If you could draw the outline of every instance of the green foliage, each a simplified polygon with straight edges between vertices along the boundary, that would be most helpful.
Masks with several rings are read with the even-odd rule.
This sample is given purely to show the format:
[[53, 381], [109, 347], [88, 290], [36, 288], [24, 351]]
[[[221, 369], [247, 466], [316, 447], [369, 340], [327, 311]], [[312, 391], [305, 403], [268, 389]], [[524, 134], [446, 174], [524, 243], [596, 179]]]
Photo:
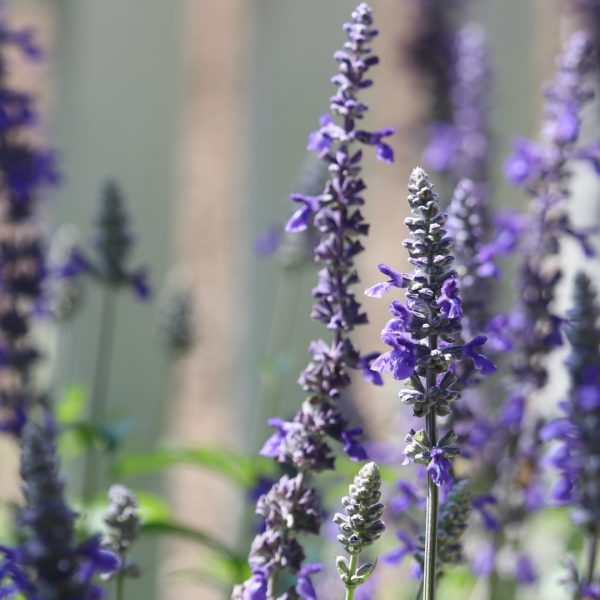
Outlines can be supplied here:
[[227, 449], [197, 447], [195, 448], [171, 448], [161, 449], [141, 454], [131, 454], [120, 457], [116, 462], [114, 467], [116, 475], [120, 477], [156, 472], [178, 465], [189, 465], [202, 467], [222, 475], [237, 484], [245, 488], [250, 488], [257, 481], [260, 476], [267, 476], [273, 472], [274, 466], [271, 461], [257, 457], [248, 457]]
[[119, 449], [123, 441], [134, 427], [134, 420], [126, 419], [103, 423], [92, 423], [86, 420], [85, 416], [88, 399], [88, 390], [80, 384], [72, 384], [68, 388], [56, 406], [56, 415], [58, 423], [62, 426], [62, 430], [59, 445], [61, 455], [66, 458], [74, 458], [90, 447], [94, 447], [108, 453], [113, 453]]

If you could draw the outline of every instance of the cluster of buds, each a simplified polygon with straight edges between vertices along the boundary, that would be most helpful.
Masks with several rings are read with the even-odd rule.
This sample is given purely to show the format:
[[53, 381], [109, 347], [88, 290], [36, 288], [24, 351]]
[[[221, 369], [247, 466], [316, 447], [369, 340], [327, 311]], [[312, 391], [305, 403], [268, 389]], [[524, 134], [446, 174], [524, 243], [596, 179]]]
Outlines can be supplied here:
[[342, 498], [342, 505], [346, 514], [336, 513], [333, 520], [339, 527], [338, 540], [350, 556], [350, 560], [342, 556], [336, 557], [336, 564], [342, 581], [348, 590], [364, 584], [375, 568], [375, 562], [367, 562], [358, 566], [358, 556], [369, 546], [379, 539], [385, 528], [381, 518], [385, 506], [380, 502], [381, 492], [381, 479], [378, 467], [375, 463], [371, 462], [362, 467], [349, 488], [349, 495]]

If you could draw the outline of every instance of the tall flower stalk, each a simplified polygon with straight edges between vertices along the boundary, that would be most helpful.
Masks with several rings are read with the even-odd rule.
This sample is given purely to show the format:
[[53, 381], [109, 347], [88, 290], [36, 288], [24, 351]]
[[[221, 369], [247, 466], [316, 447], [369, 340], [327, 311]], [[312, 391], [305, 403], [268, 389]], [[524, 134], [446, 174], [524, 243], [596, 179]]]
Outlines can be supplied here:
[[[364, 460], [367, 455], [357, 439], [361, 429], [350, 429], [339, 405], [339, 398], [351, 382], [351, 369], [368, 369], [371, 357], [362, 358], [348, 336], [355, 326], [367, 322], [351, 286], [359, 281], [353, 258], [363, 250], [359, 238], [367, 234], [368, 228], [358, 207], [364, 203], [362, 193], [367, 187], [360, 176], [362, 152], [359, 145], [375, 146], [378, 158], [386, 162], [392, 162], [394, 152], [383, 140], [394, 132], [390, 128], [371, 133], [357, 127], [369, 107], [359, 98], [359, 93], [373, 83], [365, 74], [379, 61], [372, 53], [370, 45], [377, 32], [373, 27], [372, 9], [362, 2], [344, 27], [347, 37], [344, 49], [335, 53], [334, 58], [339, 64], [338, 73], [331, 81], [338, 87], [330, 103], [331, 113], [321, 117], [321, 128], [309, 136], [308, 149], [317, 151], [328, 166], [329, 178], [320, 196], [293, 195], [291, 199], [301, 205], [286, 225], [289, 232], [304, 231], [312, 222], [321, 236], [314, 252], [316, 262], [322, 266], [313, 293], [315, 300], [311, 316], [333, 333], [332, 341], [316, 340], [309, 346], [312, 359], [298, 381], [308, 396], [291, 422], [271, 418], [270, 423], [276, 430], [261, 450], [261, 454], [273, 457], [292, 471], [278, 481], [258, 501], [257, 512], [264, 517], [266, 529], [257, 535], [252, 545], [249, 560], [253, 573], [251, 579], [235, 589], [232, 597], [259, 600], [289, 597], [286, 593], [312, 599], [310, 575], [321, 568], [316, 565], [303, 565], [304, 552], [297, 536], [301, 533], [319, 533], [322, 512], [319, 496], [311, 481], [312, 475], [334, 467], [334, 457], [329, 442], [334, 440], [342, 444], [347, 454], [354, 460]], [[296, 575], [296, 585], [280, 596], [281, 575], [286, 571]]]
[[449, 0], [442, 2], [435, 0], [413, 0], [415, 19], [412, 38], [405, 49], [407, 60], [417, 73], [430, 94], [432, 104], [430, 112], [430, 120], [434, 122], [448, 120], [451, 110], [452, 49], [456, 32], [457, 22], [465, 2], [464, 0]]
[[427, 499], [424, 546], [423, 600], [433, 600], [436, 596], [439, 486], [452, 481], [450, 460], [460, 452], [455, 444], [456, 436], [452, 429], [441, 435], [438, 429], [437, 417], [450, 415], [452, 405], [461, 395], [454, 387], [457, 379], [453, 372], [456, 363], [468, 359], [484, 374], [495, 372], [495, 367], [479, 350], [486, 340], [485, 336], [478, 336], [464, 344], [460, 340], [462, 310], [456, 274], [451, 268], [454, 259], [451, 253], [453, 241], [443, 229], [448, 215], [440, 209], [439, 200], [427, 175], [421, 168], [415, 168], [411, 174], [408, 187], [411, 215], [405, 222], [412, 236], [404, 242], [415, 270], [409, 274], [399, 273], [386, 265], [379, 265], [380, 271], [390, 277], [387, 281], [369, 288], [366, 292], [369, 296], [382, 297], [385, 292], [395, 288], [407, 288], [405, 303], [395, 300], [389, 305], [393, 317], [382, 330], [382, 340], [393, 348], [373, 362], [372, 369], [381, 372], [391, 372], [394, 379], [410, 381], [410, 388], [401, 391], [399, 395], [403, 402], [412, 406], [414, 415], [425, 419], [425, 428], [418, 431], [411, 430], [406, 439], [405, 463], [412, 462], [427, 465]]
[[548, 423], [541, 432], [543, 440], [558, 440], [557, 447], [550, 453], [549, 462], [559, 471], [559, 479], [552, 492], [552, 499], [556, 504], [572, 507], [571, 517], [574, 524], [582, 531], [586, 541], [586, 555], [579, 570], [573, 560], [571, 568], [571, 576], [568, 581], [574, 598], [596, 598], [600, 592], [600, 579], [597, 572], [600, 512], [600, 306], [595, 289], [587, 275], [579, 273], [575, 279], [574, 306], [569, 315], [567, 334], [572, 347], [567, 363], [570, 379], [570, 388], [567, 399], [559, 404], [564, 416]]
[[[533, 411], [532, 400], [548, 383], [547, 359], [562, 342], [561, 327], [564, 321], [555, 311], [555, 295], [563, 274], [560, 259], [561, 242], [568, 237], [577, 239], [587, 257], [594, 254], [588, 240], [589, 231], [577, 229], [572, 223], [568, 212], [571, 165], [574, 160], [587, 160], [598, 166], [598, 144], [580, 145], [579, 140], [581, 125], [581, 111], [593, 96], [586, 79], [593, 67], [590, 42], [585, 34], [577, 32], [568, 39], [557, 62], [557, 70], [554, 80], [545, 87], [544, 120], [539, 143], [519, 139], [505, 166], [506, 177], [515, 185], [522, 187], [532, 198], [527, 219], [527, 235], [523, 239], [522, 258], [518, 273], [518, 299], [511, 312], [510, 324], [514, 348], [511, 364], [511, 377], [508, 383], [508, 400], [498, 416], [497, 437], [502, 456], [490, 457], [490, 466], [497, 479], [498, 510], [501, 521], [508, 525], [522, 525], [529, 515], [543, 505], [540, 475], [540, 460], [539, 427]], [[528, 575], [523, 581], [530, 582], [535, 578]], [[515, 574], [519, 577], [518, 563]]]
[[449, 93], [449, 111], [444, 120], [439, 119], [432, 124], [429, 143], [424, 153], [424, 160], [430, 169], [447, 173], [453, 186], [463, 179], [471, 179], [477, 186], [477, 193], [487, 197], [488, 189], [490, 153], [489, 100], [491, 84], [491, 73], [488, 43], [486, 33], [480, 25], [469, 24], [462, 27], [456, 34], [448, 51]]
[[6, 59], [8, 49], [17, 48], [29, 60], [40, 58], [40, 53], [33, 41], [31, 29], [11, 30], [0, 15], [0, 286], [0, 400], [0, 430], [19, 437], [32, 407], [39, 403], [39, 394], [35, 391], [32, 380], [33, 369], [40, 355], [31, 335], [32, 317], [40, 309], [47, 272], [44, 254], [44, 245], [37, 215], [43, 189], [57, 181], [53, 153], [30, 142], [29, 137], [38, 117], [33, 96], [12, 88], [8, 77], [9, 69]]
[[[150, 288], [147, 279], [147, 269], [143, 267], [131, 268], [129, 263], [134, 237], [130, 229], [130, 223], [121, 189], [113, 182], [108, 182], [102, 192], [95, 224], [93, 243], [95, 252], [92, 257], [79, 248], [75, 248], [62, 270], [64, 276], [72, 278], [85, 274], [90, 276], [101, 285], [102, 291], [100, 324], [92, 384], [89, 417], [93, 427], [101, 427], [105, 423], [108, 401], [108, 388], [110, 381], [111, 365], [116, 327], [117, 293], [123, 289], [131, 289], [137, 298], [145, 302], [150, 296]], [[93, 444], [89, 444], [85, 450], [82, 495], [87, 501], [97, 490], [100, 479], [98, 462]]]
[[3, 560], [0, 564], [0, 574], [11, 582], [10, 587], [2, 589], [2, 597], [10, 598], [22, 593], [25, 597], [37, 600], [92, 600], [101, 596], [101, 591], [92, 578], [99, 573], [110, 573], [119, 567], [119, 559], [115, 554], [102, 548], [99, 535], [80, 542], [75, 539], [75, 514], [65, 501], [64, 484], [59, 474], [59, 461], [54, 440], [55, 432], [52, 423], [42, 425], [30, 420], [24, 429], [21, 442], [21, 464], [20, 469], [25, 506], [19, 516], [19, 530], [21, 542], [16, 548], [0, 547]]

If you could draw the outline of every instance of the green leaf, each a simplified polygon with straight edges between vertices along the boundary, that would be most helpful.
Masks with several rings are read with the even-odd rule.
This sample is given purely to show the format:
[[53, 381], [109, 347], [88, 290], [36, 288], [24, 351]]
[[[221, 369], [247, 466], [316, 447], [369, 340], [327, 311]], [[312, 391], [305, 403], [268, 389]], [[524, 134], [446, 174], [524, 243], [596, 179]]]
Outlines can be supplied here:
[[152, 519], [143, 521], [142, 520], [141, 529], [144, 534], [172, 535], [180, 537], [186, 538], [214, 551], [223, 556], [234, 561], [239, 561], [240, 557], [223, 543], [204, 531], [197, 528], [192, 527], [167, 519]]
[[71, 384], [67, 389], [60, 401], [56, 404], [55, 411], [56, 418], [59, 423], [70, 423], [83, 419], [87, 397], [87, 390], [82, 384]]
[[250, 458], [229, 450], [205, 448], [179, 448], [161, 449], [143, 454], [125, 455], [119, 458], [115, 465], [115, 473], [121, 477], [159, 471], [177, 465], [185, 464], [203, 467], [223, 475], [232, 481], [246, 488], [252, 486], [259, 477], [273, 472], [273, 462], [259, 457]]

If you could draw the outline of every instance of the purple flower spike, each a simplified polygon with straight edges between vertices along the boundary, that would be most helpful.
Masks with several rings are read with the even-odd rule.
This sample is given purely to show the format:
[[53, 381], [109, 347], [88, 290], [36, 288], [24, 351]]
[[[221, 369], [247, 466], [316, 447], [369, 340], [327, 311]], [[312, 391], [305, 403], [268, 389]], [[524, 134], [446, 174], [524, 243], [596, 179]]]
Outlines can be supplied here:
[[5, 374], [9, 374], [0, 384], [0, 430], [19, 438], [29, 418], [31, 408], [39, 402], [39, 391], [33, 385], [33, 371], [41, 355], [31, 334], [35, 318], [48, 312], [47, 290], [50, 272], [46, 262], [45, 242], [40, 225], [46, 191], [58, 183], [55, 152], [42, 147], [35, 140], [41, 139], [37, 128], [40, 122], [36, 99], [28, 93], [13, 88], [12, 78], [7, 75], [14, 71], [11, 50], [16, 47], [21, 54], [30, 59], [38, 56], [31, 29], [15, 30], [9, 26], [4, 15], [0, 15], [0, 61], [2, 74], [0, 78], [0, 179], [2, 183], [2, 242], [0, 246], [0, 284], [3, 300], [0, 307], [0, 362]]
[[258, 500], [257, 511], [265, 517], [265, 529], [255, 536], [248, 559], [255, 575], [233, 591], [234, 600], [263, 600], [265, 592], [283, 573], [296, 578], [296, 583], [279, 598], [300, 597], [309, 600], [317, 598], [309, 576], [319, 570], [316, 565], [302, 566], [304, 555], [300, 541], [305, 533], [318, 533], [322, 512], [318, 492], [312, 485], [312, 475], [334, 467], [334, 456], [329, 443], [340, 443], [351, 460], [366, 460], [366, 452], [357, 438], [363, 430], [350, 427], [337, 402], [351, 382], [351, 372], [357, 368], [371, 382], [381, 385], [381, 375], [370, 368], [378, 353], [361, 355], [350, 339], [350, 331], [368, 321], [351, 287], [360, 280], [353, 260], [363, 249], [360, 239], [367, 234], [369, 229], [359, 208], [365, 203], [366, 184], [361, 177], [362, 146], [375, 146], [378, 158], [390, 163], [394, 152], [385, 141], [393, 132], [389, 127], [372, 132], [356, 129], [356, 123], [362, 123], [368, 107], [359, 98], [361, 91], [373, 84], [365, 73], [379, 61], [371, 53], [371, 42], [378, 32], [373, 27], [372, 9], [362, 2], [352, 14], [352, 20], [343, 27], [349, 40], [334, 56], [339, 65], [337, 74], [331, 81], [338, 87], [330, 102], [331, 113], [320, 118], [320, 128], [309, 135], [308, 148], [317, 152], [327, 168], [328, 178], [320, 195], [293, 194], [291, 199], [300, 205], [287, 224], [286, 230], [294, 233], [312, 226], [320, 238], [314, 249], [314, 261], [320, 265], [317, 284], [312, 291], [314, 302], [311, 317], [332, 332], [331, 341], [317, 340], [309, 345], [311, 361], [297, 381], [308, 396], [290, 423], [274, 418], [268, 423], [276, 429], [261, 449], [261, 454], [272, 457], [297, 476], [284, 475]]

